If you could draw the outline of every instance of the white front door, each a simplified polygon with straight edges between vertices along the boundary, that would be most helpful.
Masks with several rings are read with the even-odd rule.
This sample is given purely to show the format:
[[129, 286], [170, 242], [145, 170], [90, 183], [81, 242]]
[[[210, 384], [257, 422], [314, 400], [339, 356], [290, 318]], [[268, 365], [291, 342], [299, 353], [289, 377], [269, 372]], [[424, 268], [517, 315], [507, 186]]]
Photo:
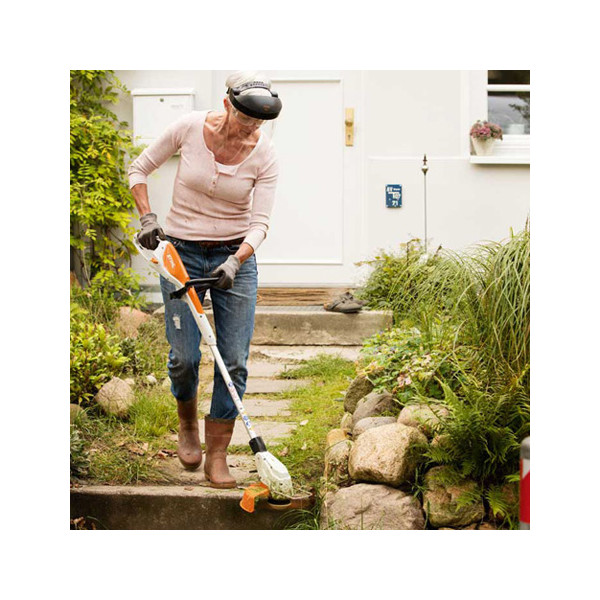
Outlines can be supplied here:
[[[257, 250], [260, 286], [341, 286], [354, 284], [356, 268], [354, 264], [361, 256], [361, 173], [360, 132], [355, 125], [354, 146], [345, 146], [345, 108], [355, 108], [355, 123], [360, 124], [361, 78], [360, 71], [267, 71], [266, 75], [272, 79], [272, 88], [278, 92], [283, 104], [281, 115], [276, 121], [263, 126], [263, 132], [272, 137], [279, 159], [280, 173], [275, 204], [267, 238]], [[229, 71], [214, 71], [215, 106], [220, 106], [224, 95], [223, 84]]]

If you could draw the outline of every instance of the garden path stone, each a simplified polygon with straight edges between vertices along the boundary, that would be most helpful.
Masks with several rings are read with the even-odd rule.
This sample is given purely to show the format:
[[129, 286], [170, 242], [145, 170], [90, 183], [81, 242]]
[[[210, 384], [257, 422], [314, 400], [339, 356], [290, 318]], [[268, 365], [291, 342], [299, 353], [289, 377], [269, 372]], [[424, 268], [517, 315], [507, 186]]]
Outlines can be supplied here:
[[[267, 446], [276, 446], [283, 442], [293, 431], [297, 427], [297, 423], [266, 421], [253, 420], [252, 425], [257, 434], [263, 438]], [[247, 432], [241, 420], [237, 419], [235, 425], [231, 445], [239, 445], [246, 446], [249, 453], [251, 451], [248, 445], [249, 440]], [[200, 432], [201, 440], [204, 441], [204, 427], [201, 423]]]
[[[302, 386], [310, 384], [310, 380], [280, 380], [258, 377], [254, 378], [248, 377], [245, 394], [264, 394], [286, 392]], [[213, 383], [212, 381], [207, 384], [203, 391], [204, 394], [211, 394], [213, 389]]]
[[249, 378], [255, 378], [274, 377], [285, 371], [290, 369], [293, 365], [293, 362], [280, 361], [276, 362], [260, 360], [249, 360], [247, 364], [248, 374]]
[[[295, 430], [298, 424], [291, 422], [282, 422], [253, 420], [252, 424], [256, 433], [263, 438], [267, 446], [275, 446], [283, 443], [288, 436]], [[251, 451], [248, 445], [249, 439], [247, 432], [241, 420], [238, 418], [235, 423], [233, 435], [230, 444], [232, 446], [246, 446], [249, 454]], [[204, 443], [204, 421], [199, 419], [200, 436], [201, 442]], [[167, 438], [177, 442], [177, 434], [173, 434]]]
[[333, 356], [339, 356], [345, 359], [353, 361], [357, 360], [362, 346], [357, 345], [349, 346], [295, 345], [286, 346], [282, 345], [251, 345], [250, 350], [250, 358], [264, 358], [284, 361], [288, 361], [294, 363], [314, 358], [320, 354], [325, 354]]
[[[258, 398], [248, 398], [243, 401], [247, 413], [251, 418], [256, 417], [271, 417], [282, 416], [286, 417], [291, 415], [289, 409], [291, 400], [273, 400]], [[200, 404], [201, 411], [205, 414], [209, 413], [210, 409], [210, 400], [207, 399]]]

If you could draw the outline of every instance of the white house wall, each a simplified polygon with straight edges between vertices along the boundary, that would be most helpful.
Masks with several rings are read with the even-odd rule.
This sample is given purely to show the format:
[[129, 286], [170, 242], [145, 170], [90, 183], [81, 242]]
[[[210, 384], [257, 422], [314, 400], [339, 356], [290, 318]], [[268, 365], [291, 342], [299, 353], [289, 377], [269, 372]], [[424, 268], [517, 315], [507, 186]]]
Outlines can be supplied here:
[[[486, 71], [366, 71], [365, 76], [365, 181], [363, 231], [365, 254], [372, 255], [379, 248], [392, 249], [412, 238], [424, 236], [424, 178], [421, 170], [423, 155], [427, 153], [429, 170], [427, 176], [428, 237], [432, 246], [459, 250], [479, 241], [505, 239], [510, 233], [510, 229], [519, 230], [524, 226], [529, 212], [529, 165], [479, 165], [470, 163], [468, 131], [474, 120], [487, 117]], [[393, 183], [403, 185], [403, 207], [398, 209], [385, 207], [385, 185]]]
[[[458, 71], [365, 71], [361, 73], [362, 99], [355, 107], [355, 145], [362, 171], [359, 191], [362, 207], [356, 217], [359, 236], [355, 243], [363, 259], [373, 256], [379, 248], [392, 249], [414, 237], [423, 237], [423, 176], [421, 168], [423, 154], [427, 152], [429, 169], [427, 177], [428, 231], [431, 246], [459, 250], [482, 240], [501, 240], [508, 236], [511, 228], [521, 230], [529, 214], [529, 165], [483, 165], [470, 163], [468, 131], [474, 120], [487, 117], [486, 71]], [[116, 75], [130, 88], [179, 88], [190, 87], [195, 89], [195, 109], [214, 108], [214, 71], [117, 71]], [[148, 180], [152, 207], [163, 223], [170, 203], [173, 182], [178, 159], [174, 157]], [[403, 208], [385, 208], [385, 185], [393, 183], [403, 185]], [[117, 115], [131, 124], [133, 119], [131, 98], [127, 98], [116, 107]], [[277, 281], [268, 281], [268, 285], [306, 285], [306, 282], [286, 280], [286, 273], [294, 272], [283, 268]], [[133, 266], [143, 271], [141, 262], [137, 259]], [[361, 279], [358, 268], [354, 280]]]

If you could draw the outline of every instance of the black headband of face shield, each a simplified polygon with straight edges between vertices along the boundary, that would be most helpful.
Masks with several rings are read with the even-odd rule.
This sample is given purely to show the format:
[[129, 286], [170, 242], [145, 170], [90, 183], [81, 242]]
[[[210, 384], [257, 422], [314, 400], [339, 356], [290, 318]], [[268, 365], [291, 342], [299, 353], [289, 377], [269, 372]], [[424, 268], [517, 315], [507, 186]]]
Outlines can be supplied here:
[[[282, 108], [282, 104], [276, 92], [272, 91], [262, 82], [247, 83], [235, 88], [229, 88], [227, 92], [229, 99], [234, 107], [241, 112], [246, 115], [253, 118], [263, 120], [271, 120], [277, 118]], [[268, 90], [271, 96], [255, 95], [241, 95], [241, 92], [253, 88], [259, 88]]]

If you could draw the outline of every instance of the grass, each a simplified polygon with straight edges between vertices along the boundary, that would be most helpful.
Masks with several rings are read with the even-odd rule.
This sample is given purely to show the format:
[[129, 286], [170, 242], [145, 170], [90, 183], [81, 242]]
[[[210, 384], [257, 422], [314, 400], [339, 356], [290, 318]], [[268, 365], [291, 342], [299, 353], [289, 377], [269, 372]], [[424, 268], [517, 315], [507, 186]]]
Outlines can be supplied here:
[[173, 452], [177, 444], [167, 437], [177, 431], [177, 418], [176, 407], [167, 389], [154, 388], [140, 392], [138, 401], [132, 408], [128, 419], [123, 420], [105, 415], [93, 408], [86, 411], [85, 417], [79, 417], [76, 422], [76, 427], [81, 438], [85, 441], [88, 460], [87, 471], [87, 478], [92, 483], [129, 484], [142, 482], [167, 482], [168, 478], [160, 471], [160, 460], [157, 455], [162, 451]]
[[[77, 451], [75, 466], [84, 465], [82, 472], [90, 482], [110, 484], [167, 483], [170, 479], [160, 470], [161, 462], [157, 456], [160, 451], [173, 452], [176, 448], [176, 442], [170, 438], [177, 432], [178, 424], [176, 405], [168, 389], [157, 386], [136, 390], [137, 400], [131, 409], [127, 419], [106, 416], [97, 409], [90, 408], [76, 422], [77, 439], [74, 447]], [[342, 393], [356, 373], [353, 363], [336, 356], [320, 355], [284, 373], [282, 377], [286, 379], [310, 379], [310, 384], [293, 391], [263, 396], [272, 399], [292, 399], [289, 416], [276, 417], [269, 420], [303, 422], [282, 445], [270, 447], [271, 452], [286, 464], [296, 487], [302, 489], [315, 487], [324, 470], [325, 437], [328, 431], [339, 426], [343, 412]], [[229, 453], [250, 454], [248, 445], [230, 446]]]
[[[276, 447], [271, 451], [285, 463], [296, 486], [303, 488], [311, 488], [318, 484], [324, 469], [325, 440], [328, 431], [338, 427], [344, 412], [342, 395], [355, 375], [355, 366], [351, 361], [327, 355], [320, 355], [283, 374], [288, 379], [311, 379], [310, 385], [296, 389], [292, 394], [291, 416], [286, 419], [300, 423], [307, 421], [305, 425], [299, 425], [283, 446]], [[290, 392], [274, 395], [279, 398], [290, 397]]]

